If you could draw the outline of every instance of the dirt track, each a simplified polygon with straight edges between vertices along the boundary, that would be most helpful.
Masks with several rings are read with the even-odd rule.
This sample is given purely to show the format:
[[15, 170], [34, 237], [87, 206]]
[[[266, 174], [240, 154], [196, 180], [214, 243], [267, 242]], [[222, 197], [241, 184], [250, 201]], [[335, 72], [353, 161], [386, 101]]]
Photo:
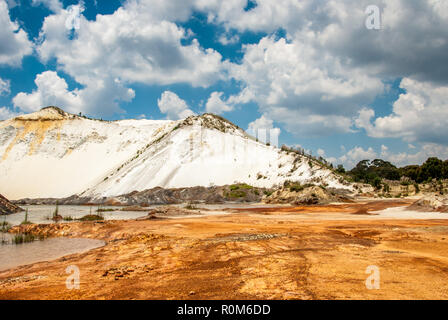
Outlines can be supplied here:
[[[0, 273], [0, 298], [5, 299], [448, 299], [448, 220], [369, 220], [369, 211], [408, 204], [388, 201], [365, 204], [349, 204], [325, 206], [265, 209], [242, 209], [229, 215], [164, 220], [89, 222], [46, 226], [30, 226], [37, 231], [56, 236], [85, 237], [107, 240], [107, 246], [84, 253], [14, 269]], [[68, 265], [77, 265], [81, 272], [81, 290], [67, 290], [65, 284], [67, 276], [65, 270]], [[366, 268], [371, 265], [379, 266], [380, 273], [380, 290], [368, 290], [365, 285]], [[357, 219], [332, 220], [331, 217], [345, 218], [357, 213]]]

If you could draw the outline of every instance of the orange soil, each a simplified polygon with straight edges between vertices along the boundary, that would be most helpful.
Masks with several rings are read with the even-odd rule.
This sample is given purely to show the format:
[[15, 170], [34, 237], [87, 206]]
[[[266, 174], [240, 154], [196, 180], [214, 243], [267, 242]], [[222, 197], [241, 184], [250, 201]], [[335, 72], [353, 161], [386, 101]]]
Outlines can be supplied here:
[[[0, 298], [5, 299], [448, 299], [448, 220], [369, 220], [369, 216], [357, 216], [355, 220], [332, 220], [330, 216], [345, 217], [347, 213], [366, 212], [375, 209], [407, 204], [394, 201], [359, 203], [327, 206], [243, 209], [228, 215], [162, 220], [89, 222], [43, 226], [26, 226], [34, 232], [56, 236], [83, 237], [104, 239], [108, 245], [82, 254], [71, 255], [54, 261], [44, 262], [0, 272]], [[77, 265], [82, 273], [80, 290], [68, 290], [65, 284], [67, 276], [65, 270], [68, 265]], [[380, 290], [367, 290], [365, 283], [367, 278], [366, 269], [370, 264], [380, 268]]]

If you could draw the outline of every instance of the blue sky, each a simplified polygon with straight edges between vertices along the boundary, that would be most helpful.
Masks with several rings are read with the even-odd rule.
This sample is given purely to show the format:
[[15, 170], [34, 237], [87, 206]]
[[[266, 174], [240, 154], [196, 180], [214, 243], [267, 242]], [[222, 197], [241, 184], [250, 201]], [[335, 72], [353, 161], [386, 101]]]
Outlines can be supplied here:
[[[220, 114], [245, 129], [274, 129], [280, 131], [279, 144], [303, 147], [314, 155], [321, 155], [335, 164], [343, 164], [349, 168], [361, 160], [380, 157], [399, 165], [422, 163], [429, 155], [448, 159], [448, 121], [446, 97], [448, 93], [447, 56], [448, 5], [428, 0], [417, 0], [412, 4], [402, 0], [384, 1], [380, 0], [364, 1], [256, 0], [204, 1], [107, 0], [66, 1], [52, 0], [0, 0], [0, 42], [0, 120], [35, 111], [47, 105], [57, 105], [67, 111], [113, 120], [126, 118], [177, 119], [193, 114], [208, 112]], [[379, 9], [379, 17], [364, 10], [372, 3]], [[380, 30], [366, 28], [366, 22], [374, 22], [380, 23]]]

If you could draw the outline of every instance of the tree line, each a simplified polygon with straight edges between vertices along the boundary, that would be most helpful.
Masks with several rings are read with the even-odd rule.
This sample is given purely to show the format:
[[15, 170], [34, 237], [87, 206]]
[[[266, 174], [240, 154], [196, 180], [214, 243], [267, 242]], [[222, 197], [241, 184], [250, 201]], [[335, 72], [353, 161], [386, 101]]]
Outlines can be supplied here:
[[448, 160], [443, 161], [435, 157], [430, 157], [421, 165], [411, 165], [399, 168], [398, 168], [391, 163], [380, 159], [360, 161], [352, 170], [346, 172], [346, 171], [342, 165], [340, 165], [336, 168], [336, 172], [347, 175], [356, 182], [362, 182], [374, 185], [379, 183], [382, 179], [393, 180], [400, 180], [404, 177], [409, 179], [417, 183], [422, 183], [429, 182], [435, 179], [437, 180], [448, 179]]

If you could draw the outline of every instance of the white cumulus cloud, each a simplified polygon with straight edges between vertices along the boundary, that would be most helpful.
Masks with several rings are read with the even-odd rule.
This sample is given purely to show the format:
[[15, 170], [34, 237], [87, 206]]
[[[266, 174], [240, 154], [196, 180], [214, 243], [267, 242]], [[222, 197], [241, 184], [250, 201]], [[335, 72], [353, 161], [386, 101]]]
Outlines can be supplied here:
[[249, 134], [259, 139], [260, 141], [265, 142], [269, 141], [274, 144], [278, 147], [278, 139], [281, 132], [280, 128], [274, 127], [274, 121], [263, 114], [260, 118], [257, 119], [250, 123], [249, 123], [247, 131]]
[[54, 71], [46, 71], [37, 75], [35, 81], [36, 89], [29, 93], [20, 92], [13, 99], [14, 106], [19, 108], [24, 111], [29, 112], [36, 111], [43, 107], [51, 105], [57, 106], [63, 108], [69, 112], [76, 113], [80, 112], [87, 113], [96, 111], [98, 106], [107, 105], [109, 109], [119, 113], [120, 110], [116, 101], [118, 100], [131, 101], [135, 95], [133, 90], [123, 87], [117, 79], [111, 83], [107, 83], [100, 79], [96, 81], [94, 80], [90, 81], [88, 88], [69, 90], [67, 82]]
[[384, 86], [381, 80], [370, 76], [358, 69], [346, 69], [338, 58], [327, 56], [323, 64], [321, 53], [314, 48], [301, 42], [289, 42], [283, 38], [277, 40], [273, 37], [265, 37], [257, 44], [245, 46], [245, 53], [242, 63], [231, 67], [231, 74], [234, 78], [243, 82], [252, 93], [262, 112], [268, 114], [274, 120], [285, 124], [288, 130], [299, 135], [326, 135], [337, 132], [351, 132], [352, 119], [360, 105], [373, 101], [374, 97], [383, 92]]
[[431, 143], [427, 143], [422, 146], [420, 150], [412, 153], [408, 152], [399, 152], [395, 153], [389, 151], [389, 148], [382, 146], [381, 158], [390, 162], [399, 167], [410, 165], [421, 164], [426, 161], [430, 157], [437, 157], [443, 159], [443, 160], [448, 159], [448, 146], [444, 146], [437, 144]]
[[32, 0], [32, 4], [34, 5], [38, 5], [42, 4], [44, 5], [54, 12], [57, 12], [63, 8], [63, 7], [62, 3], [58, 0]]
[[5, 120], [13, 118], [19, 115], [20, 115], [20, 113], [13, 111], [6, 107], [0, 107], [0, 120]]
[[9, 95], [10, 93], [10, 81], [8, 80], [3, 80], [1, 77], [0, 80], [0, 96], [5, 95]]
[[[262, 113], [268, 114], [275, 121], [283, 123], [288, 130], [301, 136], [330, 135], [334, 133], [352, 132], [353, 119], [363, 107], [372, 103], [377, 96], [383, 93], [386, 87], [383, 82], [391, 79], [402, 78], [409, 79], [422, 86], [444, 86], [448, 84], [448, 12], [448, 6], [444, 1], [428, 0], [409, 1], [405, 0], [365, 0], [323, 1], [267, 0], [257, 2], [255, 8], [245, 12], [246, 1], [232, 1], [209, 6], [211, 21], [222, 24], [230, 30], [267, 32], [268, 36], [261, 39], [259, 43], [243, 46], [244, 56], [240, 64], [230, 64], [230, 75], [241, 82], [253, 93]], [[369, 5], [378, 5], [382, 15], [381, 31], [370, 31], [365, 26], [365, 8]], [[268, 35], [281, 28], [285, 33], [285, 37], [280, 39], [275, 35]]]
[[212, 92], [206, 104], [206, 111], [210, 113], [219, 114], [221, 114], [225, 112], [229, 112], [233, 110], [233, 106], [224, 101], [223, 102], [222, 95], [223, 97], [223, 92]]
[[32, 53], [32, 43], [28, 39], [28, 35], [24, 30], [20, 28], [18, 23], [10, 20], [8, 5], [4, 0], [0, 0], [0, 65], [7, 65], [16, 67], [20, 65], [23, 57]]
[[59, 77], [56, 72], [50, 71], [46, 71], [36, 76], [35, 82], [37, 89], [30, 93], [24, 93], [22, 92], [18, 94], [12, 99], [15, 106], [26, 112], [31, 112], [36, 111], [43, 107], [51, 105], [64, 107], [69, 111], [80, 110], [82, 103], [78, 89], [73, 92], [68, 91], [68, 86], [65, 80]]
[[363, 148], [358, 146], [350, 150], [345, 154], [337, 159], [331, 158], [331, 162], [336, 162], [336, 164], [343, 164], [346, 168], [350, 169], [354, 167], [357, 163], [363, 160], [373, 160], [377, 158], [377, 153], [370, 147], [366, 149]]
[[404, 78], [399, 86], [407, 92], [400, 95], [398, 100], [393, 105], [393, 112], [389, 115], [374, 119], [375, 115], [375, 110], [365, 108], [361, 110], [355, 122], [357, 127], [365, 129], [368, 135], [372, 137], [383, 138], [389, 137], [402, 138], [408, 142], [434, 143], [444, 145], [448, 145], [448, 110], [448, 85], [444, 85], [432, 84], [428, 82], [422, 82], [408, 78]]
[[195, 114], [190, 110], [186, 102], [182, 99], [176, 94], [170, 91], [166, 91], [162, 93], [160, 100], [158, 98], [158, 105], [160, 112], [167, 115], [167, 118], [173, 120], [182, 119]]
[[[222, 78], [222, 56], [214, 50], [202, 48], [196, 39], [189, 39], [191, 34], [170, 20], [183, 17], [182, 12], [173, 12], [171, 17], [169, 8], [174, 9], [168, 2], [128, 1], [112, 14], [106, 15], [97, 14], [95, 21], [89, 21], [81, 13], [78, 30], [67, 30], [65, 23], [71, 12], [64, 8], [45, 18], [40, 35], [40, 42], [36, 49], [43, 63], [55, 58], [58, 67], [85, 88], [91, 98], [96, 101], [95, 107], [91, 104], [84, 108], [94, 114], [119, 112], [117, 105], [123, 98], [121, 94], [115, 94], [114, 104], [110, 105], [110, 100], [102, 101], [94, 93], [104, 98], [103, 93], [112, 93], [118, 91], [115, 84], [117, 80], [123, 88], [130, 87], [134, 82], [149, 85], [166, 85], [178, 83], [186, 83], [196, 87], [206, 87]], [[124, 101], [129, 97], [125, 94]]]

